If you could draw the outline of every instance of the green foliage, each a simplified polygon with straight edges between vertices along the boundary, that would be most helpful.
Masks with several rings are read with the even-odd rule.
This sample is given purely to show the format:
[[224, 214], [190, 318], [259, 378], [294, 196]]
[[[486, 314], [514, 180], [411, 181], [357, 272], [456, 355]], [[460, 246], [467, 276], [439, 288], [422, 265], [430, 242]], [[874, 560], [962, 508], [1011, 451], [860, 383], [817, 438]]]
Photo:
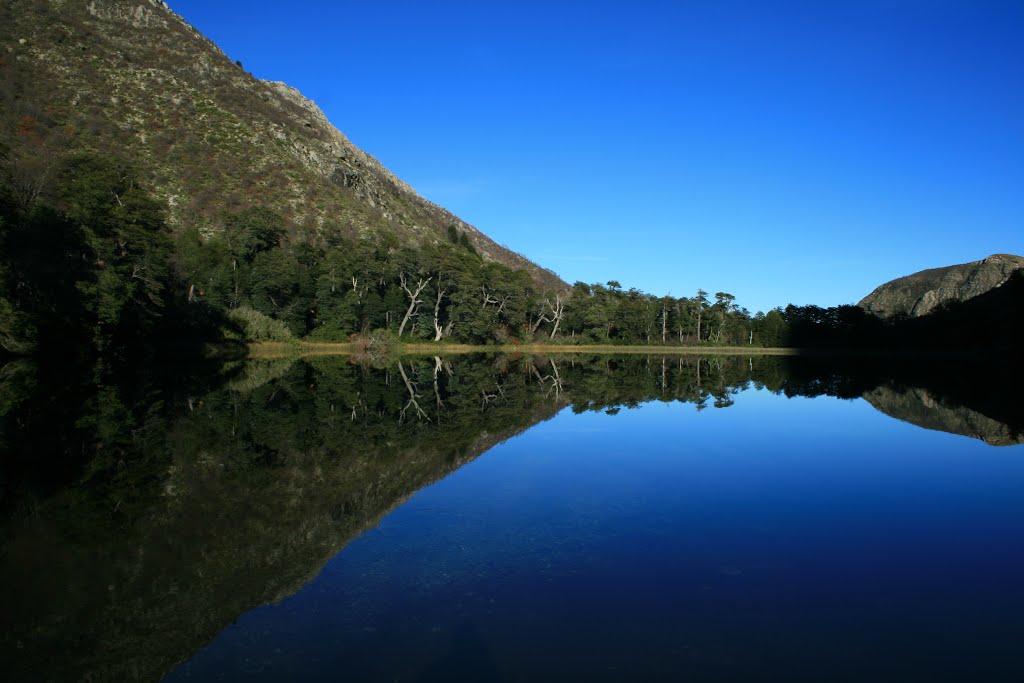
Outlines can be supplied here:
[[1003, 285], [967, 300], [952, 302], [924, 316], [897, 316], [882, 318], [871, 314], [858, 306], [849, 305], [825, 308], [814, 306], [789, 306], [781, 313], [785, 320], [785, 344], [799, 348], [830, 348], [892, 350], [899, 349], [959, 351], [972, 350], [998, 351], [1013, 354], [1024, 344], [1024, 324], [1015, 312], [1020, 310], [1024, 297], [1024, 272], [1019, 271]]
[[95, 156], [80, 155], [67, 160], [59, 177], [58, 201], [68, 219], [80, 232], [86, 247], [83, 257], [91, 264], [89, 276], [76, 284], [84, 296], [86, 309], [93, 317], [94, 343], [100, 351], [119, 339], [149, 334], [164, 305], [165, 290], [169, 284], [171, 243], [162, 208], [141, 186], [132, 170], [115, 161]]
[[[227, 315], [228, 320], [237, 326], [238, 339], [258, 342], [269, 341], [290, 342], [293, 338], [287, 326], [281, 321], [270, 317], [246, 306], [230, 310]], [[228, 329], [224, 335], [228, 338], [235, 338], [236, 331]]]
[[[214, 258], [202, 264], [202, 252], [195, 235], [187, 235], [176, 245], [164, 220], [163, 209], [130, 167], [114, 158], [85, 154], [70, 157], [55, 165], [53, 184], [29, 203], [7, 201], [9, 182], [0, 186], [0, 340], [7, 351], [17, 353], [60, 353], [62, 357], [75, 356], [86, 362], [97, 354], [112, 359], [152, 352], [157, 343], [188, 340], [192, 343], [217, 340], [218, 309], [200, 301], [180, 275], [187, 270], [213, 269]], [[7, 179], [12, 172], [0, 166]]]
[[477, 252], [475, 248], [469, 240], [467, 235], [464, 231], [459, 238], [459, 244], [465, 249], [471, 253], [477, 256]]
[[446, 241], [422, 246], [402, 243], [397, 234], [386, 233], [378, 240], [349, 240], [339, 228], [326, 228], [321, 236], [290, 229], [283, 216], [262, 206], [225, 214], [210, 230], [186, 229], [172, 240], [162, 212], [133, 170], [117, 160], [94, 155], [77, 155], [60, 165], [56, 185], [46, 200], [24, 208], [13, 199], [2, 200], [4, 261], [0, 262], [0, 341], [9, 352], [33, 350], [37, 339], [88, 338], [95, 353], [148, 345], [165, 334], [209, 335], [239, 327], [231, 336], [255, 341], [300, 338], [337, 342], [375, 330], [388, 330], [408, 341], [446, 341], [476, 344], [510, 344], [543, 340], [554, 343], [760, 345], [779, 343], [778, 314], [753, 318], [726, 292], [717, 292], [713, 304], [702, 289], [692, 298], [655, 297], [612, 280], [603, 285], [578, 283], [569, 291], [540, 289], [527, 272], [479, 258], [467, 233], [449, 224]]
[[251, 263], [257, 255], [279, 246], [286, 232], [283, 219], [276, 213], [266, 208], [256, 207], [227, 217], [224, 222], [224, 227], [233, 258]]
[[[10, 302], [5, 294], [0, 293], [0, 349], [15, 355], [25, 355], [34, 350], [36, 341], [36, 330], [31, 318], [20, 311]], [[0, 264], [0, 281], [4, 282], [8, 280], [3, 264]]]

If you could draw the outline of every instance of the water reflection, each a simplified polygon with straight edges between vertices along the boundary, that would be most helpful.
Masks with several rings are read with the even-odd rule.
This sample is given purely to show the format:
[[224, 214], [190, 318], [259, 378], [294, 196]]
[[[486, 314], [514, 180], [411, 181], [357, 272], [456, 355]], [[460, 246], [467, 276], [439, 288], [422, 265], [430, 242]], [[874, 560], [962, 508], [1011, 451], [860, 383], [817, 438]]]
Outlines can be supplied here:
[[[909, 384], [914, 375], [871, 367], [859, 373], [824, 362], [795, 366], [792, 360], [774, 357], [489, 357], [451, 359], [421, 357], [370, 367], [335, 358], [253, 362], [222, 368], [218, 387], [191, 392], [192, 380], [157, 389], [141, 381], [93, 389], [88, 383], [54, 390], [52, 379], [29, 367], [6, 368], [2, 392], [5, 514], [0, 581], [4, 593], [2, 656], [15, 679], [159, 679], [243, 614], [261, 604], [277, 602], [303, 588], [342, 548], [419, 490], [443, 478], [495, 446], [570, 407], [574, 413], [614, 413], [652, 401], [689, 403], [697, 409], [730, 407], [744, 389], [763, 389], [786, 395], [864, 396], [878, 409], [920, 425], [920, 406], [936, 406], [926, 418], [992, 443], [1019, 443], [1022, 423], [1013, 410], [991, 411], [991, 392], [973, 404], [958, 383], [924, 389]], [[433, 653], [422, 680], [500, 679], [488, 641], [472, 621], [463, 621]], [[739, 578], [741, 569], [728, 562], [719, 568], [722, 577]]]
[[877, 410], [885, 414], [923, 428], [976, 438], [994, 446], [1018, 445], [1024, 442], [1024, 436], [1018, 429], [966, 406], [948, 403], [940, 396], [935, 395], [926, 388], [879, 386], [864, 393], [862, 397]]

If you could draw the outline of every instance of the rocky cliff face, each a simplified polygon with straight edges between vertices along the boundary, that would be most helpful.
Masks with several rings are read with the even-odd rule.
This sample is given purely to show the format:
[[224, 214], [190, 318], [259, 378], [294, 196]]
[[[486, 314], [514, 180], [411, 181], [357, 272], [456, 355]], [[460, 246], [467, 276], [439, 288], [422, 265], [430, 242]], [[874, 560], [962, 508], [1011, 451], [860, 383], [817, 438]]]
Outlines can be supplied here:
[[498, 244], [471, 225], [421, 197], [335, 128], [315, 104], [286, 84], [256, 79], [159, 0], [21, 0], [0, 3], [0, 149], [11, 149], [17, 174], [28, 186], [46, 183], [50, 160], [67, 151], [86, 149], [119, 154], [135, 161], [168, 203], [171, 224], [216, 233], [222, 213], [260, 204], [285, 216], [297, 229], [315, 234], [326, 226], [351, 236], [370, 239], [391, 233], [404, 243], [421, 244], [443, 240], [452, 225], [486, 258], [529, 272], [543, 286], [564, 286], [557, 276]]
[[902, 315], [917, 317], [926, 315], [949, 303], [969, 300], [1003, 285], [1018, 271], [1024, 269], [1024, 258], [1012, 255], [997, 254], [979, 261], [923, 271], [891, 281], [880, 286], [859, 302], [859, 306], [868, 312], [881, 317], [892, 317]]

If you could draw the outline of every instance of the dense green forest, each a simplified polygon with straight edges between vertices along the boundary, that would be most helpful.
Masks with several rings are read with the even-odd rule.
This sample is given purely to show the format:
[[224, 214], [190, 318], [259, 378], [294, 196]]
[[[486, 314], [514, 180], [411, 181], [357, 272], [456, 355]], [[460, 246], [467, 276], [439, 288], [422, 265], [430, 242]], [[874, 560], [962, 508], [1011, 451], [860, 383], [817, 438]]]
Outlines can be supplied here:
[[5, 181], [0, 188], [0, 343], [9, 353], [51, 352], [63, 362], [126, 357], [152, 346], [157, 339], [170, 337], [181, 340], [219, 334], [224, 318], [212, 307], [189, 307], [179, 294], [180, 284], [176, 264], [177, 245], [164, 220], [164, 207], [152, 198], [131, 168], [121, 163], [94, 156], [75, 156], [54, 167], [44, 182], [18, 174], [19, 169], [5, 166]]
[[824, 308], [812, 305], [799, 307], [790, 305], [783, 312], [786, 345], [800, 348], [835, 349], [922, 349], [946, 351], [981, 350], [1007, 352], [1020, 349], [1024, 341], [1024, 322], [1016, 313], [1024, 300], [1024, 272], [1018, 271], [1005, 284], [966, 301], [951, 302], [924, 316], [897, 316], [881, 318], [853, 305]]
[[541, 289], [528, 273], [482, 258], [453, 224], [444, 242], [422, 246], [405, 245], [395, 236], [355, 241], [329, 226], [316, 231], [299, 229], [268, 209], [255, 207], [224, 215], [220, 229], [205, 234], [196, 229], [173, 235], [164, 218], [164, 210], [128, 164], [94, 155], [78, 155], [61, 162], [43, 183], [28, 182], [15, 166], [7, 163], [0, 201], [0, 273], [4, 286], [0, 303], [0, 338], [7, 352], [23, 353], [50, 345], [68, 352], [70, 339], [92, 353], [128, 353], [134, 345], [164, 341], [242, 339], [342, 341], [379, 330], [402, 341], [441, 341], [482, 344], [534, 341], [598, 344], [697, 344], [775, 346], [784, 342], [784, 319], [779, 311], [753, 315], [737, 305], [732, 294], [699, 291], [692, 297], [655, 296], [611, 282], [600, 284], [577, 283], [570, 289]]
[[454, 224], [443, 241], [414, 246], [386, 233], [378, 239], [353, 240], [340, 228], [301, 229], [268, 209], [255, 207], [224, 214], [218, 230], [171, 232], [164, 209], [129, 164], [96, 155], [75, 155], [55, 165], [42, 179], [3, 159], [0, 206], [0, 345], [10, 355], [57, 350], [64, 356], [128, 358], [170, 345], [193, 350], [204, 342], [312, 340], [337, 343], [371, 335], [404, 342], [451, 342], [481, 345], [522, 343], [842, 348], [1010, 348], [1021, 340], [1020, 321], [1006, 314], [1021, 300], [1021, 276], [985, 295], [920, 318], [878, 318], [855, 306], [789, 306], [751, 315], [730, 293], [699, 290], [691, 297], [655, 296], [615, 282], [543, 288], [526, 272], [483, 258]]

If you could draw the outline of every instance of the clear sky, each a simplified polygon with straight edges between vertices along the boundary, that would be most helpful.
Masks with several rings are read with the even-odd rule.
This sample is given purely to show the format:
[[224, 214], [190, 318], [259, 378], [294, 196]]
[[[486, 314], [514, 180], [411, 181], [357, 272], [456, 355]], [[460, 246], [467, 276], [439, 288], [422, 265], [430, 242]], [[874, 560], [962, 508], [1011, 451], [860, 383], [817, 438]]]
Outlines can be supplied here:
[[428, 198], [571, 282], [612, 280], [656, 294], [691, 295], [698, 289], [729, 292], [753, 312], [781, 305], [854, 303], [883, 281], [926, 268], [975, 260], [996, 252], [1024, 254], [1024, 1], [895, 0], [546, 2], [318, 2], [170, 0], [169, 5], [258, 77], [286, 81], [317, 102], [340, 131]]

